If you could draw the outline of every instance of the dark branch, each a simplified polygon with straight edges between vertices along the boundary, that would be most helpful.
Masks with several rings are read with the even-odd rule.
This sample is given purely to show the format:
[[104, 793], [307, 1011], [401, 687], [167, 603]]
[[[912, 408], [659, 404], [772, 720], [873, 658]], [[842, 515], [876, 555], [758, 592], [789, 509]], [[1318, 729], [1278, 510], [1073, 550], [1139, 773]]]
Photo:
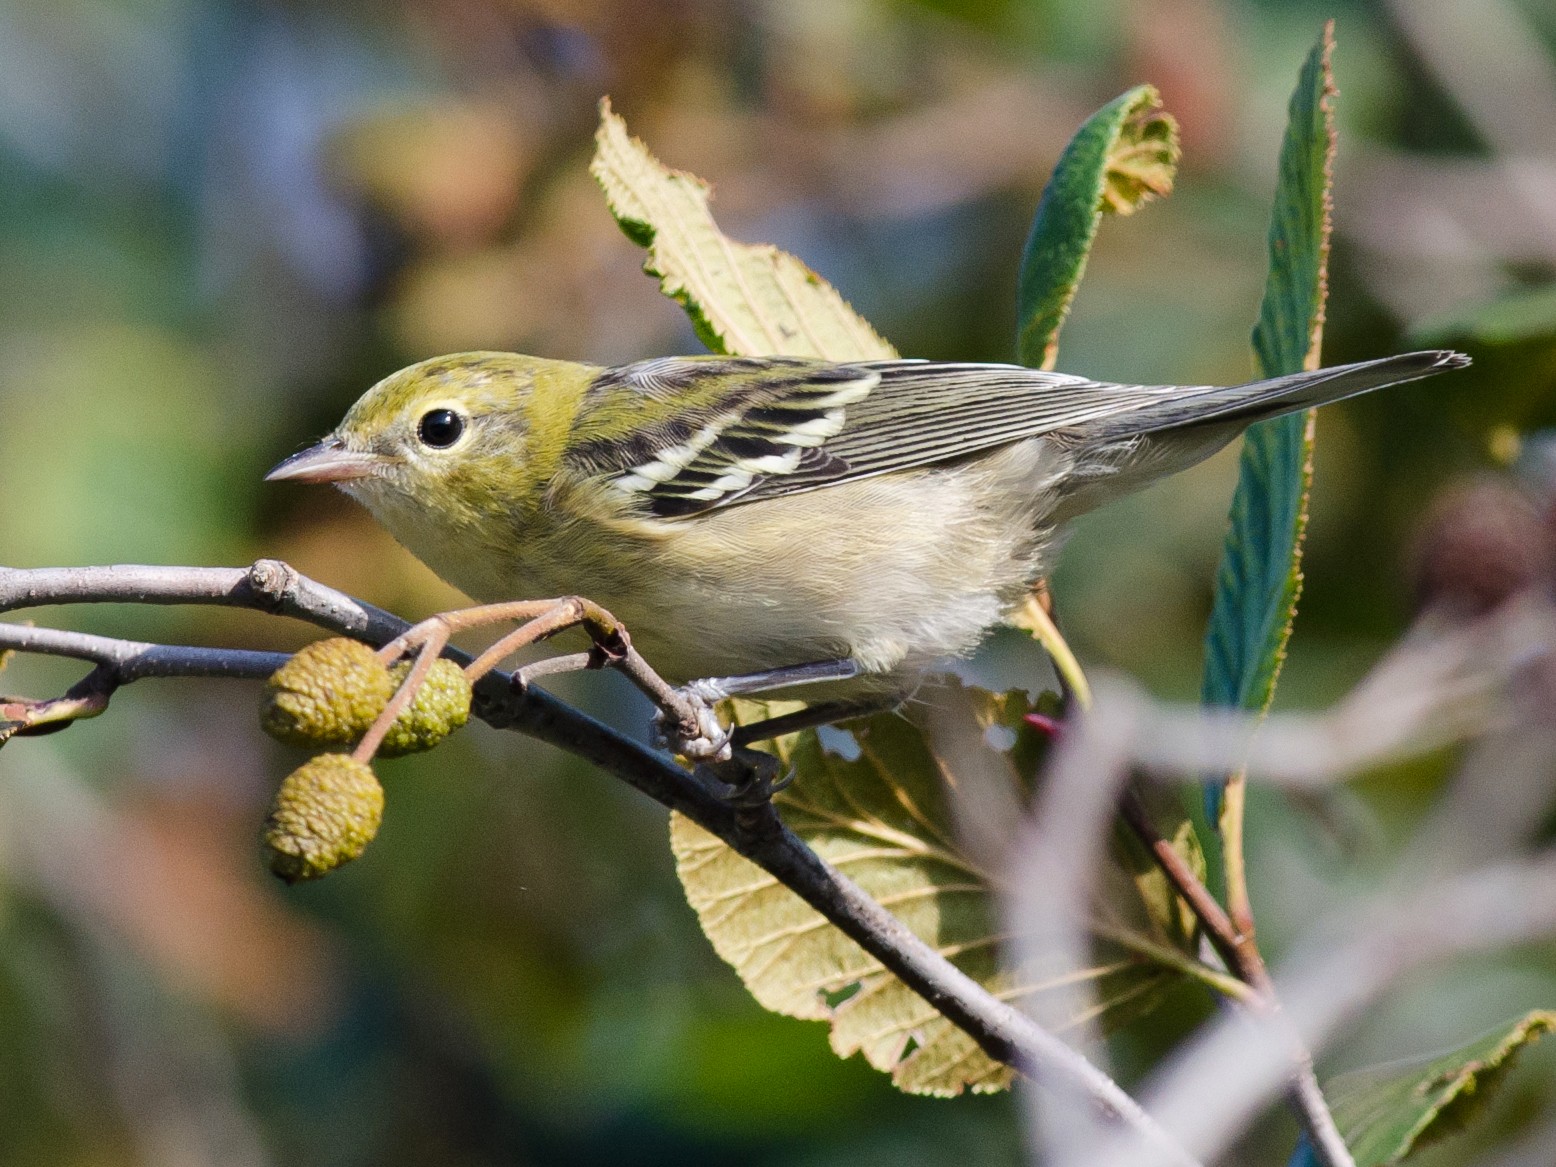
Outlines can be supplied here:
[[92, 662], [107, 668], [119, 684], [144, 678], [181, 676], [264, 679], [289, 658], [283, 653], [236, 649], [165, 645], [113, 638], [72, 631], [15, 624], [0, 625], [0, 649], [60, 656]]
[[[687, 770], [529, 684], [515, 685], [509, 674], [492, 672], [477, 683], [475, 713], [491, 725], [526, 733], [581, 757], [697, 823], [782, 882], [977, 1042], [989, 1055], [1038, 1080], [1078, 1086], [1108, 1115], [1141, 1133], [1174, 1164], [1192, 1165], [1195, 1161], [1107, 1075], [1023, 1013], [990, 994], [813, 851], [784, 826], [772, 806], [738, 810], [717, 799]], [[381, 646], [411, 627], [397, 617], [309, 579], [279, 561], [262, 560], [245, 569], [116, 566], [27, 570], [0, 567], [0, 612], [63, 603], [215, 604], [289, 616]], [[163, 646], [0, 623], [0, 647], [82, 658], [115, 669], [118, 684], [149, 676], [264, 677], [285, 659], [283, 655], [220, 649]], [[657, 688], [635, 653], [629, 671], [640, 687]]]

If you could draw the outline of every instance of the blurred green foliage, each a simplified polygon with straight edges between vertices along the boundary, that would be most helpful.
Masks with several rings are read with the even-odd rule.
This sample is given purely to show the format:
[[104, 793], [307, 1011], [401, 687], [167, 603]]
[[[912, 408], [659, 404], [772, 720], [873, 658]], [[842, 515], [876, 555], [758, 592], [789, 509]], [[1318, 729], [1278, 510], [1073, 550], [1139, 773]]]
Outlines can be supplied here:
[[[1508, 62], [1469, 81], [1381, 1], [806, 0], [470, 0], [459, 5], [10, 0], [0, 17], [0, 560], [17, 566], [122, 560], [233, 564], [266, 554], [412, 617], [453, 597], [342, 499], [259, 484], [264, 468], [326, 428], [366, 385], [410, 360], [462, 347], [497, 347], [606, 362], [695, 349], [690, 328], [641, 271], [586, 172], [596, 99], [605, 92], [665, 161], [713, 180], [719, 222], [737, 238], [778, 243], [820, 270], [906, 355], [1010, 360], [1017, 264], [1038, 191], [1065, 140], [1105, 98], [1152, 82], [1183, 127], [1184, 158], [1174, 197], [1101, 233], [1066, 329], [1060, 368], [1120, 379], [1229, 382], [1244, 377], [1285, 96], [1322, 17], [1339, 16], [1340, 162], [1327, 361], [1375, 356], [1426, 339], [1468, 347], [1475, 370], [1331, 409], [1321, 418], [1305, 594], [1279, 703], [1304, 707], [1334, 700], [1409, 620], [1408, 548], [1429, 498], [1447, 482], [1487, 467], [1493, 431], [1556, 424], [1553, 201], [1526, 197], [1520, 176], [1556, 166], [1556, 144], [1510, 119], [1540, 109], [1556, 24], [1533, 0], [1495, 0], [1528, 34], [1518, 44], [1461, 44]], [[39, 1164], [820, 1164], [1017, 1163], [1019, 1122], [1008, 1099], [904, 1099], [878, 1074], [828, 1053], [824, 1027], [764, 1015], [710, 950], [675, 884], [661, 810], [542, 746], [473, 728], [429, 756], [384, 765], [386, 821], [371, 853], [321, 886], [284, 891], [263, 873], [254, 834], [276, 782], [300, 760], [258, 733], [255, 686], [181, 682], [133, 687], [98, 722], [0, 751], [0, 1164]], [[1226, 456], [1086, 521], [1056, 574], [1060, 613], [1083, 661], [1127, 669], [1165, 695], [1192, 698], [1235, 457]], [[1337, 811], [1355, 830], [1338, 836], [1270, 801], [1254, 802], [1252, 879], [1263, 933], [1276, 953], [1318, 903], [1377, 873], [1440, 779], [1429, 763], [1370, 777]], [[1452, 1045], [1556, 994], [1548, 951], [1489, 957], [1420, 979], [1359, 1026], [1335, 1062], [1350, 1065]], [[309, 631], [225, 612], [76, 609], [71, 626], [172, 639], [295, 647]], [[1556, 1096], [1554, 1059], [1537, 1046], [1484, 1126], [1432, 1154], [1457, 1163]], [[646, 711], [613, 677], [557, 688], [634, 730]], [[1136, 1073], [1205, 1007], [1189, 998], [1118, 1052]], [[4, 674], [5, 691], [56, 692], [73, 672], [58, 662], [17, 661]], [[1280, 1116], [1250, 1136], [1239, 1161], [1276, 1161], [1293, 1137]]]

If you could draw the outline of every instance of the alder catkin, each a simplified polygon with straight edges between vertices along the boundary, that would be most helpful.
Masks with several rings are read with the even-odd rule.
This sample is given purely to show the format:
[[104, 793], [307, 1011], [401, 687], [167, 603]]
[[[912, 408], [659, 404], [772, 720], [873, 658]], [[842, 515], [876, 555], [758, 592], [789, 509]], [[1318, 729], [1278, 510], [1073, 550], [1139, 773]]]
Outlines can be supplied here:
[[379, 830], [384, 806], [384, 793], [370, 766], [342, 753], [317, 755], [287, 776], [279, 788], [261, 834], [271, 871], [288, 884], [320, 877], [360, 855]]
[[388, 668], [369, 645], [347, 638], [331, 638], [305, 646], [271, 676], [261, 715], [262, 728], [273, 737], [290, 744], [312, 747], [349, 746], [359, 740], [390, 699], [396, 685]]
[[[378, 750], [379, 757], [395, 757], [430, 749], [468, 722], [473, 690], [460, 667], [451, 660], [441, 658], [436, 661], [408, 707], [395, 719]], [[403, 662], [389, 670], [396, 689], [410, 669], [410, 662]]]

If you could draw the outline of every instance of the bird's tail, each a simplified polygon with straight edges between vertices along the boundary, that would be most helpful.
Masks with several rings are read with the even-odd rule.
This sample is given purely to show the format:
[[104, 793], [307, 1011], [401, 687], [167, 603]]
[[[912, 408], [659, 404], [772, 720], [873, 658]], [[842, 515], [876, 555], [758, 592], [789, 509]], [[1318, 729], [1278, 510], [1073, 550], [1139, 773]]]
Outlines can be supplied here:
[[1249, 424], [1469, 365], [1469, 357], [1447, 349], [1410, 353], [1276, 377], [1232, 387], [1202, 389], [1171, 396], [1156, 404], [1103, 421], [1092, 433], [1103, 440], [1134, 434], [1144, 434], [1201, 425]]

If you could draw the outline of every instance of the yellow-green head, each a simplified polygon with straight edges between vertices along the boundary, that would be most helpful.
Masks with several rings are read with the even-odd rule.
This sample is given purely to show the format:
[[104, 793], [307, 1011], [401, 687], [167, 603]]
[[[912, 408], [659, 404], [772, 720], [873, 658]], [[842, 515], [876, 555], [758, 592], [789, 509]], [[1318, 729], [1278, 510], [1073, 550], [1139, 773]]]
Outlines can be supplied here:
[[566, 445], [567, 431], [584, 392], [598, 370], [578, 364], [496, 352], [478, 352], [439, 357], [410, 366], [379, 382], [354, 404], [334, 431], [314, 446], [280, 463], [268, 479], [336, 483], [376, 512], [383, 505], [424, 507], [448, 512], [455, 521], [467, 510], [483, 511], [499, 499], [508, 511], [532, 496], [553, 472]]

